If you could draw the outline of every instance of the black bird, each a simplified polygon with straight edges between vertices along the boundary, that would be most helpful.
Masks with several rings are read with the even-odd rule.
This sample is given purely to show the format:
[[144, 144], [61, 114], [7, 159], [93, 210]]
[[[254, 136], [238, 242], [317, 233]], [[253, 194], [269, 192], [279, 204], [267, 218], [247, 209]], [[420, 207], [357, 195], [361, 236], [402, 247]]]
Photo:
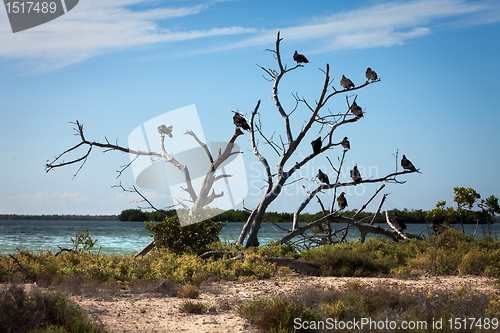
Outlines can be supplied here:
[[338, 205], [341, 211], [342, 210], [344, 209], [348, 206], [347, 201], [344, 195], [345, 193], [346, 192], [342, 192], [337, 199]]
[[311, 142], [311, 143], [313, 150], [314, 154], [318, 154], [320, 152], [322, 144], [321, 137], [318, 137], [317, 139]]
[[173, 137], [172, 132], [173, 129], [173, 125], [166, 127], [166, 125], [162, 124], [163, 125], [158, 126], [158, 130], [159, 134], [163, 135], [167, 135], [171, 138]]
[[414, 166], [411, 161], [409, 161], [403, 154], [403, 157], [401, 161], [401, 166], [402, 166], [404, 170], [415, 171], [417, 171], [418, 172], [416, 168]]
[[372, 80], [373, 81], [378, 79], [378, 77], [375, 71], [373, 71], [369, 66], [366, 71], [366, 77], [368, 80]]
[[309, 62], [307, 58], [302, 54], [299, 54], [296, 50], [293, 56], [293, 60], [297, 62], [297, 66], [300, 63], [307, 63]]
[[353, 170], [350, 171], [350, 175], [353, 180], [355, 183], [355, 185], [359, 183], [362, 179], [362, 178], [358, 169], [357, 166], [354, 166]]
[[243, 128], [245, 130], [250, 130], [250, 128], [245, 118], [239, 114], [237, 113], [236, 112], [233, 118], [233, 121], [236, 126], [239, 127]]
[[363, 116], [363, 112], [361, 107], [357, 105], [358, 104], [354, 101], [351, 107], [351, 112], [358, 118], [364, 117]]
[[342, 147], [347, 150], [348, 149], [350, 149], [350, 142], [349, 142], [347, 137], [344, 137], [344, 138], [341, 142]]
[[406, 229], [406, 225], [403, 219], [399, 217], [395, 210], [393, 213], [393, 216], [391, 220], [392, 224], [398, 229], [401, 230]]
[[319, 169], [318, 168], [318, 172], [317, 176], [320, 181], [326, 184], [330, 184], [329, 181], [328, 175], [324, 173]]
[[347, 78], [343, 75], [341, 80], [340, 82], [341, 86], [345, 88], [346, 89], [354, 88], [355, 86], [351, 80]]

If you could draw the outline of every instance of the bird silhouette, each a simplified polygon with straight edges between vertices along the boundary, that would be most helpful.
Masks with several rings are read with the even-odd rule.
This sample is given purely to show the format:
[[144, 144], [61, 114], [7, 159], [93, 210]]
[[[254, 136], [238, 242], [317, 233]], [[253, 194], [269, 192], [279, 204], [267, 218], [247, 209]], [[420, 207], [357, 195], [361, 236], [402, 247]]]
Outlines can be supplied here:
[[347, 137], [344, 137], [344, 138], [341, 142], [342, 147], [347, 150], [348, 149], [350, 149], [350, 143]]
[[294, 59], [297, 63], [297, 66], [300, 63], [307, 63], [309, 62], [307, 58], [302, 54], [299, 54], [296, 50], [293, 56], [293, 61]]
[[414, 166], [411, 161], [408, 160], [404, 154], [403, 157], [401, 161], [401, 165], [406, 172], [406, 170], [413, 171], [418, 171]]
[[311, 142], [312, 147], [315, 155], [319, 153], [321, 149], [322, 144], [321, 137], [318, 137], [317, 139]]
[[237, 113], [236, 112], [233, 118], [233, 121], [236, 126], [236, 127], [240, 127], [244, 129], [245, 130], [249, 130], [250, 128], [245, 118], [239, 114]]
[[354, 88], [355, 86], [351, 80], [347, 78], [343, 75], [341, 80], [340, 83], [343, 88], [347, 89]]
[[358, 118], [364, 117], [363, 116], [363, 112], [361, 107], [356, 104], [355, 100], [351, 106], [351, 112]]
[[398, 229], [401, 230], [406, 229], [406, 225], [403, 219], [399, 217], [396, 211], [394, 211], [393, 214], [393, 216], [391, 220], [392, 224]]
[[329, 181], [328, 175], [324, 173], [319, 169], [318, 168], [318, 172], [317, 176], [320, 181], [326, 184], [330, 184]]
[[373, 71], [369, 66], [366, 71], [366, 77], [368, 80], [372, 80], [373, 81], [378, 79], [378, 77], [375, 71]]
[[344, 195], [345, 193], [346, 192], [342, 192], [337, 199], [338, 205], [341, 211], [342, 210], [344, 209], [348, 206], [347, 201]]
[[173, 125], [166, 127], [167, 126], [163, 124], [159, 126], [158, 127], [158, 131], [160, 135], [168, 135], [171, 139], [173, 136], [172, 132], [173, 128]]
[[350, 171], [350, 175], [353, 180], [355, 184], [355, 185], [359, 184], [362, 179], [362, 178], [358, 169], [356, 165], [355, 165], [353, 169], [353, 170]]

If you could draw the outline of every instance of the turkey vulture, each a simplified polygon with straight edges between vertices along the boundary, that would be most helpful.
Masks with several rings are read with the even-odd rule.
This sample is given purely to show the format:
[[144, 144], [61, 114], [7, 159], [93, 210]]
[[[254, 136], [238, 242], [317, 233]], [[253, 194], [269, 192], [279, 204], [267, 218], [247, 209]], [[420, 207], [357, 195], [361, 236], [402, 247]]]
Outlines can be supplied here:
[[351, 80], [347, 78], [343, 75], [341, 80], [340, 82], [341, 86], [345, 88], [346, 89], [354, 88], [355, 86]]
[[311, 142], [311, 143], [313, 150], [314, 154], [318, 154], [320, 152], [322, 144], [321, 137], [318, 137], [317, 139]]
[[302, 54], [298, 54], [298, 53], [296, 50], [293, 56], [293, 61], [294, 59], [297, 63], [297, 66], [300, 63], [307, 63], [309, 62], [307, 58]]
[[355, 183], [355, 185], [359, 183], [362, 179], [362, 178], [358, 169], [357, 166], [354, 166], [353, 170], [350, 171], [351, 178], [352, 178]]
[[344, 138], [341, 142], [342, 147], [345, 149], [350, 149], [350, 142], [349, 142], [347, 137], [344, 137]]
[[398, 229], [401, 230], [406, 229], [406, 225], [403, 219], [399, 217], [395, 210], [393, 213], [393, 216], [391, 220], [392, 224]]
[[173, 125], [166, 127], [166, 125], [162, 124], [163, 125], [158, 126], [158, 130], [159, 134], [163, 135], [167, 135], [171, 138], [173, 137], [172, 132], [173, 129]]
[[378, 77], [375, 71], [373, 71], [369, 66], [366, 71], [366, 78], [369, 80], [377, 80], [378, 78]]
[[247, 122], [244, 117], [237, 113], [236, 112], [233, 118], [234, 124], [238, 127], [240, 127], [244, 129], [245, 130], [249, 130], [250, 128]]
[[317, 176], [320, 181], [326, 184], [329, 184], [329, 180], [328, 175], [324, 173], [319, 169], [318, 168], [318, 172]]
[[411, 161], [409, 161], [403, 154], [403, 157], [401, 161], [401, 166], [402, 166], [404, 170], [415, 171], [417, 171], [418, 172], [416, 168], [414, 166]]
[[344, 195], [346, 193], [344, 192], [343, 191], [337, 199], [338, 205], [340, 209], [341, 210], [345, 209], [348, 206], [347, 201]]
[[363, 112], [360, 106], [359, 107], [355, 101], [354, 101], [351, 107], [351, 112], [358, 118], [359, 118], [363, 117]]

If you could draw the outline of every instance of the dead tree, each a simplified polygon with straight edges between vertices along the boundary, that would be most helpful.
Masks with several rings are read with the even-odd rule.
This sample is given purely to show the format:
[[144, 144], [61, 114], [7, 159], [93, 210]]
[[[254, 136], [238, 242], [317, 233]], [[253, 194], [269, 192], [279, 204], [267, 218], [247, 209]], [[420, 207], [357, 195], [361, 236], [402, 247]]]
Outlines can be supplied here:
[[[360, 89], [380, 80], [368, 81], [357, 87], [348, 87], [338, 91], [332, 86], [333, 81], [330, 76], [330, 68], [328, 63], [324, 72], [324, 83], [318, 99], [313, 106], [306, 99], [295, 95], [296, 105], [295, 109], [287, 112], [282, 105], [279, 93], [279, 84], [285, 75], [304, 66], [299, 63], [293, 67], [289, 68], [283, 63], [280, 51], [280, 44], [282, 40], [278, 31], [275, 50], [268, 50], [273, 53], [279, 69], [270, 69], [260, 66], [263, 71], [269, 76], [269, 80], [273, 82], [272, 95], [277, 110], [283, 119], [286, 139], [279, 144], [266, 137], [258, 120], [260, 116], [258, 112], [258, 105], [252, 113], [250, 119], [252, 151], [263, 165], [266, 176], [265, 193], [251, 214], [242, 230], [237, 243], [242, 244], [248, 235], [246, 246], [259, 246], [257, 235], [266, 209], [279, 195], [289, 179], [303, 166], [314, 158], [334, 147], [342, 144], [334, 141], [333, 133], [340, 126], [355, 122], [361, 118], [349, 114], [351, 106], [347, 100], [348, 110], [340, 114], [322, 113], [328, 101], [335, 95]], [[318, 124], [328, 129], [326, 135], [321, 139], [327, 143], [322, 146], [319, 152], [314, 152], [289, 166], [287, 164], [314, 124]], [[300, 103], [309, 110], [310, 114], [303, 127], [295, 136], [290, 125], [290, 117]], [[279, 157], [274, 174], [267, 158], [260, 153], [256, 138], [257, 134], [261, 136], [265, 142], [272, 146]], [[318, 187], [318, 191], [329, 186], [325, 184]]]
[[[305, 66], [299, 63], [289, 69], [283, 62], [280, 50], [280, 44], [282, 40], [278, 31], [275, 50], [266, 50], [272, 52], [277, 63], [278, 69], [269, 69], [259, 66], [273, 83], [272, 95], [277, 111], [284, 120], [284, 139], [279, 143], [264, 134], [260, 121], [259, 103], [252, 113], [250, 119], [250, 127], [252, 151], [263, 166], [265, 171], [265, 192], [260, 201], [252, 212], [241, 232], [237, 243], [242, 244], [248, 236], [246, 247], [258, 246], [258, 233], [266, 209], [280, 194], [284, 186], [294, 183], [290, 180], [293, 175], [298, 175], [303, 179], [298, 173], [301, 168], [313, 159], [338, 146], [342, 147], [342, 138], [334, 138], [335, 130], [344, 125], [358, 121], [363, 117], [363, 110], [356, 104], [357, 95], [350, 96], [345, 94], [365, 87], [371, 84], [379, 82], [381, 79], [367, 80], [362, 84], [356, 87], [349, 79], [343, 77], [340, 83], [344, 89], [338, 90], [334, 87], [330, 72], [329, 63], [323, 71], [324, 77], [323, 85], [315, 104], [311, 104], [303, 97], [299, 97], [298, 93], [294, 94], [296, 104], [294, 109], [290, 111], [285, 110], [280, 99], [279, 86], [285, 75]], [[352, 186], [364, 183], [398, 182], [395, 176], [416, 171], [396, 171], [380, 178], [341, 183], [339, 178], [347, 148], [339, 161], [340, 165], [336, 168], [331, 165], [337, 174], [335, 182], [330, 184], [318, 184], [315, 190], [309, 192], [307, 197], [297, 209], [294, 215], [293, 230], [297, 230], [298, 217], [303, 210], [319, 192], [333, 189], [335, 194], [336, 188]], [[305, 156], [298, 160], [292, 161], [292, 156], [297, 155], [297, 150], [299, 146], [313, 127], [319, 127], [323, 144], [320, 150], [311, 151], [310, 155]], [[300, 118], [305, 124], [298, 133], [294, 134], [290, 124], [292, 115], [299, 106], [303, 106], [310, 113], [305, 120]], [[279, 157], [274, 172], [267, 158], [261, 153], [256, 138], [258, 134], [266, 144], [271, 146]], [[346, 109], [338, 113], [333, 113], [325, 107], [328, 101], [333, 97], [340, 94], [346, 95]], [[333, 217], [335, 197], [334, 193], [328, 221]]]
[[[94, 147], [102, 148], [104, 152], [113, 151], [120, 151], [137, 156], [151, 156], [162, 158], [168, 163], [170, 163], [183, 173], [185, 186], [183, 189], [188, 195], [188, 199], [183, 199], [177, 198], [177, 204], [183, 207], [190, 214], [196, 214], [206, 206], [212, 203], [214, 200], [223, 196], [224, 192], [216, 193], [213, 187], [215, 182], [224, 178], [232, 176], [227, 174], [217, 174], [222, 163], [228, 159], [232, 155], [240, 153], [239, 151], [233, 152], [237, 137], [244, 133], [237, 126], [235, 131], [228, 143], [223, 151], [219, 151], [219, 155], [215, 158], [205, 144], [191, 131], [184, 132], [184, 134], [191, 136], [204, 150], [210, 163], [205, 175], [201, 183], [199, 190], [195, 191], [193, 187], [188, 165], [183, 165], [167, 152], [165, 148], [165, 134], [171, 137], [171, 128], [169, 127], [167, 131], [161, 130], [164, 125], [159, 126], [160, 151], [149, 151], [135, 150], [115, 144], [111, 144], [106, 138], [106, 142], [89, 141], [85, 138], [83, 125], [76, 121], [77, 128], [75, 128], [76, 134], [80, 139], [79, 143], [63, 152], [51, 161], [47, 163], [45, 168], [47, 173], [53, 169], [79, 163], [81, 164], [74, 176], [81, 170]], [[87, 147], [87, 151], [82, 155], [68, 161], [62, 161], [65, 156], [85, 146]], [[154, 240], [140, 252], [141, 256], [154, 247]], [[120, 176], [134, 161], [134, 160], [118, 171]], [[149, 203], [146, 198], [139, 193], [134, 186], [134, 191], [143, 197], [143, 199]]]

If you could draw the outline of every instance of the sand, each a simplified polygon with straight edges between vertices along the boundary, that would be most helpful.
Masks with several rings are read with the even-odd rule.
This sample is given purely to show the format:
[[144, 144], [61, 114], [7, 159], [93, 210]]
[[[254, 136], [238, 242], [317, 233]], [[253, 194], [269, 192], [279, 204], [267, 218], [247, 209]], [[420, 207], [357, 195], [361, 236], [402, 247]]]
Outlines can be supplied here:
[[494, 284], [495, 279], [475, 276], [424, 276], [416, 278], [363, 278], [341, 277], [313, 277], [296, 275], [286, 279], [278, 280], [269, 279], [243, 282], [222, 280], [213, 280], [203, 283], [199, 288], [200, 296], [195, 300], [209, 305], [210, 309], [204, 314], [188, 314], [179, 312], [179, 308], [186, 299], [170, 296], [165, 293], [153, 292], [142, 293], [132, 290], [116, 290], [112, 292], [99, 292], [89, 295], [84, 292], [70, 297], [75, 303], [109, 330], [117, 333], [126, 332], [245, 332], [256, 331], [249, 322], [238, 315], [236, 311], [238, 305], [247, 300], [273, 296], [288, 296], [303, 290], [308, 286], [315, 286], [319, 288], [343, 288], [346, 283], [354, 279], [369, 285], [376, 285], [380, 283], [401, 287], [410, 292], [442, 291], [447, 290], [452, 291], [459, 287], [466, 286], [467, 290], [479, 293], [499, 293]]

